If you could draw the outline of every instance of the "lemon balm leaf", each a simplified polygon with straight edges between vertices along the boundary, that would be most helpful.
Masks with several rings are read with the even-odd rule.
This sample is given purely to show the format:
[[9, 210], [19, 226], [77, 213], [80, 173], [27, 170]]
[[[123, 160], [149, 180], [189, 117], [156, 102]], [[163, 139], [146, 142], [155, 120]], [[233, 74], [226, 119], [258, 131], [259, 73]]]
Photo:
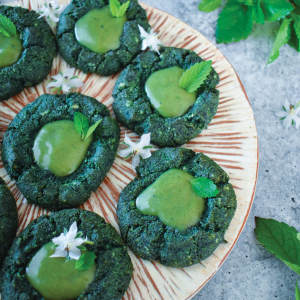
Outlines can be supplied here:
[[75, 128], [80, 135], [82, 139], [84, 139], [89, 129], [89, 124], [88, 119], [86, 116], [79, 112], [75, 112], [74, 117], [74, 122]]
[[268, 64], [274, 62], [279, 56], [280, 53], [279, 52], [280, 48], [284, 45], [290, 40], [291, 34], [291, 25], [292, 19], [285, 18], [282, 23], [277, 34], [271, 53], [269, 57], [267, 65]]
[[202, 0], [198, 7], [200, 11], [206, 12], [210, 12], [215, 10], [216, 9], [221, 6], [222, 0]]
[[299, 15], [295, 13], [291, 13], [291, 16], [293, 20], [291, 24], [291, 37], [288, 43], [289, 43], [290, 46], [294, 48], [299, 52], [300, 52], [300, 15]]
[[281, 222], [271, 219], [267, 219], [256, 217], [256, 225], [255, 232], [257, 236], [258, 241], [270, 252], [287, 264], [291, 269], [300, 274], [300, 242], [297, 236], [298, 234], [297, 230], [293, 227]]
[[128, 1], [122, 5], [121, 4], [118, 0], [111, 0], [109, 1], [110, 9], [111, 13], [113, 17], [117, 17], [118, 18], [123, 16], [126, 12], [130, 4], [130, 1]]
[[183, 73], [179, 81], [179, 83], [180, 87], [184, 89], [188, 92], [191, 93], [197, 90], [204, 82], [208, 76], [210, 74], [211, 70], [212, 61], [203, 61], [200, 63], [196, 63]]
[[119, 10], [121, 5], [120, 4], [118, 0], [111, 0], [109, 1], [110, 9], [111, 13], [113, 17], [117, 17], [118, 10]]
[[88, 129], [87, 133], [84, 139], [86, 139], [95, 131], [98, 126], [102, 121], [102, 119], [98, 121]]
[[3, 15], [0, 15], [0, 32], [7, 37], [12, 37], [16, 35], [17, 33], [16, 27], [14, 23], [8, 18]]
[[252, 12], [252, 6], [248, 6], [244, 4], [233, 1], [234, 2], [228, 2], [225, 6], [222, 12], [220, 13], [217, 24], [216, 33], [217, 43], [224, 43], [237, 42], [241, 40], [246, 39], [250, 34], [252, 30], [253, 25]]
[[128, 1], [122, 5], [119, 10], [117, 14], [117, 17], [122, 17], [126, 12], [130, 4], [130, 1]]
[[263, 0], [261, 1], [262, 9], [263, 11], [265, 16], [265, 20], [271, 22], [277, 21], [283, 19], [287, 15], [294, 9], [292, 4], [286, 1], [270, 0]]
[[10, 37], [10, 35], [3, 27], [2, 28], [0, 24], [0, 33], [7, 37]]
[[287, 261], [282, 260], [283, 262], [295, 272], [299, 275], [300, 275], [300, 266], [299, 266], [296, 264], [291, 263]]
[[194, 191], [197, 195], [201, 197], [206, 198], [214, 197], [218, 195], [219, 191], [213, 181], [208, 178], [202, 177], [200, 177], [193, 180], [191, 180], [191, 184]]
[[90, 269], [94, 263], [96, 256], [94, 252], [84, 252], [76, 262], [75, 267], [75, 269], [81, 271]]
[[253, 21], [259, 24], [264, 24], [264, 15], [263, 11], [261, 7], [261, 0], [254, 0], [253, 2], [252, 11], [252, 15]]

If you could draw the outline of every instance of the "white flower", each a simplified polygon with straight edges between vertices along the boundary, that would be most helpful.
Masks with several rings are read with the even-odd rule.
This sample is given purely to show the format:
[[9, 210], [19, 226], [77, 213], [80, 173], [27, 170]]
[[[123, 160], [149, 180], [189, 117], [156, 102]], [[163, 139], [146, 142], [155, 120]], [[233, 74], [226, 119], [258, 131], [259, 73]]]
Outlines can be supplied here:
[[300, 101], [297, 106], [290, 104], [286, 99], [283, 108], [284, 111], [277, 112], [276, 115], [276, 116], [280, 118], [280, 120], [284, 120], [283, 123], [283, 124], [286, 129], [287, 130], [290, 126], [291, 125], [296, 125], [297, 130], [298, 129], [300, 125], [300, 118], [298, 115], [298, 114], [300, 111]]
[[67, 233], [65, 228], [65, 233], [61, 233], [59, 237], [52, 238], [52, 242], [56, 245], [54, 254], [49, 257], [69, 257], [67, 258], [78, 260], [81, 255], [81, 251], [78, 247], [84, 248], [85, 247], [80, 246], [85, 243], [89, 243], [92, 244], [92, 242], [88, 241], [86, 236], [86, 239], [82, 239], [80, 236], [83, 234], [81, 232], [77, 233], [78, 230], [76, 220], [71, 226], [69, 231]]
[[143, 38], [142, 50], [144, 50], [148, 47], [157, 52], [160, 54], [158, 47], [158, 46], [162, 45], [162, 43], [157, 37], [157, 33], [154, 33], [154, 31], [152, 28], [149, 34], [139, 25], [138, 26], [141, 34], [142, 40]]
[[77, 80], [77, 76], [73, 76], [75, 71], [75, 68], [67, 68], [62, 74], [61, 72], [58, 74], [51, 77], [56, 80], [51, 82], [47, 85], [47, 88], [55, 87], [58, 92], [62, 91], [65, 92], [69, 92], [70, 89], [74, 87], [81, 87], [85, 84], [78, 79]]
[[120, 150], [118, 153], [119, 156], [127, 158], [133, 155], [132, 164], [134, 168], [134, 169], [139, 165], [141, 156], [144, 159], [148, 158], [151, 156], [151, 152], [149, 148], [153, 147], [148, 145], [150, 144], [151, 133], [142, 135], [141, 139], [138, 143], [132, 142], [128, 135], [125, 132], [125, 136], [124, 143], [129, 147], [126, 149]]
[[38, 18], [40, 18], [45, 16], [47, 21], [52, 21], [53, 23], [57, 23], [59, 20], [59, 18], [64, 9], [65, 9], [66, 5], [60, 5], [59, 7], [57, 0], [53, 0], [48, 3], [49, 4], [45, 3], [44, 4], [41, 8], [40, 7], [38, 13], [42, 15]]

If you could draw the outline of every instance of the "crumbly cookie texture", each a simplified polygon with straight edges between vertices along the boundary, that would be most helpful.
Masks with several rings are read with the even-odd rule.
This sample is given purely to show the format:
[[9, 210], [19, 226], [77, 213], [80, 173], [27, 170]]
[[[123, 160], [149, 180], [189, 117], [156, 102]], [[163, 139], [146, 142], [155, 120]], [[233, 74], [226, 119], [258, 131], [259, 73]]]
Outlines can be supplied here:
[[[130, 0], [130, 4], [126, 13], [128, 21], [124, 25], [123, 32], [120, 38], [120, 47], [115, 50], [111, 50], [103, 54], [96, 53], [79, 44], [76, 39], [74, 30], [76, 22], [88, 12], [96, 8], [101, 8], [109, 4], [109, 0], [73, 0], [67, 7], [62, 14], [57, 29], [57, 39], [60, 53], [69, 65], [73, 66], [81, 70], [85, 73], [95, 73], [100, 75], [109, 76], [119, 71], [130, 63], [138, 54], [142, 52], [142, 40], [138, 26], [142, 26], [147, 31], [151, 26], [148, 24], [146, 11], [139, 5], [137, 0]], [[128, 0], [120, 0], [121, 5]]]
[[0, 268], [6, 254], [9, 249], [14, 238], [15, 238], [18, 226], [18, 217], [16, 203], [14, 198], [12, 194], [6, 184], [2, 178], [0, 178]]
[[133, 271], [133, 267], [125, 245], [123, 241], [115, 229], [101, 217], [94, 212], [77, 209], [70, 209], [53, 213], [49, 215], [44, 215], [30, 223], [24, 231], [15, 239], [6, 259], [4, 261], [0, 276], [0, 289], [3, 300], [20, 299], [28, 300], [31, 299], [44, 299], [31, 285], [26, 278], [25, 271], [27, 265], [40, 248], [62, 233], [65, 228], [70, 228], [71, 224], [76, 221], [78, 226], [78, 230], [83, 232], [83, 236], [87, 236], [95, 244], [86, 246], [89, 251], [93, 251], [97, 257], [95, 262], [97, 266], [94, 280], [85, 291], [78, 299], [102, 300], [121, 299], [129, 285]]
[[57, 53], [56, 39], [51, 29], [47, 23], [43, 18], [38, 19], [40, 15], [34, 11], [19, 7], [2, 6], [0, 8], [0, 14], [1, 14], [7, 17], [15, 24], [23, 45], [23, 50], [20, 59], [16, 63], [11, 66], [0, 69], [0, 100], [5, 100], [21, 92], [26, 87], [35, 86], [44, 80], [47, 76], [52, 68], [53, 60]]
[[156, 71], [176, 66], [187, 69], [196, 63], [203, 61], [195, 52], [186, 49], [165, 47], [160, 47], [160, 55], [153, 51], [149, 51], [141, 54], [122, 72], [115, 85], [113, 93], [114, 101], [112, 105], [117, 118], [123, 125], [141, 135], [147, 133], [151, 133], [151, 142], [162, 147], [178, 146], [186, 143], [200, 134], [203, 129], [209, 124], [216, 113], [219, 102], [219, 92], [214, 88], [219, 82], [219, 76], [214, 69], [213, 69], [203, 85], [197, 90], [197, 99], [194, 105], [182, 117], [165, 118], [158, 113], [152, 106], [145, 90], [145, 84], [150, 75]]
[[[49, 210], [54, 211], [69, 208], [77, 207], [88, 200], [92, 191], [96, 191], [109, 170], [115, 159], [120, 137], [120, 129], [115, 119], [111, 118], [109, 110], [107, 107], [91, 97], [76, 93], [72, 93], [65, 95], [56, 95], [44, 94], [22, 109], [10, 124], [5, 134], [2, 149], [2, 160], [7, 171], [29, 203], [33, 203]], [[103, 120], [94, 132], [94, 136], [85, 159], [77, 170], [69, 176], [63, 177], [57, 177], [48, 170], [42, 170], [35, 162], [33, 156], [33, 147], [35, 138], [40, 129], [46, 124], [55, 121], [65, 119], [74, 120], [74, 112], [82, 112], [88, 119], [90, 124], [95, 124], [101, 117]]]
[[[229, 182], [229, 176], [219, 165], [202, 153], [196, 153], [191, 150], [183, 148], [165, 148], [154, 152], [150, 158], [142, 161], [137, 169], [137, 176], [122, 192], [118, 203], [117, 212], [118, 219], [122, 236], [132, 251], [141, 258], [153, 261], [157, 261], [164, 265], [178, 268], [190, 266], [204, 260], [212, 254], [219, 244], [224, 242], [224, 235], [233, 217], [237, 207], [236, 196], [232, 186]], [[215, 183], [219, 190], [219, 194], [215, 197], [207, 199], [206, 208], [199, 222], [183, 233], [168, 227], [161, 222], [159, 218], [155, 216], [145, 215], [138, 211], [136, 204], [136, 198], [162, 174], [172, 168], [177, 168], [188, 172], [196, 177], [205, 177], [210, 179]]]

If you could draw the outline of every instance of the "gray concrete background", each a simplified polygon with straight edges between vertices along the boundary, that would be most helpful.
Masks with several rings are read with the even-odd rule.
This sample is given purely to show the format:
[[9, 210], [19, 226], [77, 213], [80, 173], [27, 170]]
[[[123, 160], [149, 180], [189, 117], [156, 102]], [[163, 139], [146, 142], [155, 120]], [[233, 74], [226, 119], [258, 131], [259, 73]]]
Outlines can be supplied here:
[[[280, 58], [274, 63], [265, 68], [266, 63], [274, 41], [278, 25], [273, 24], [255, 25], [251, 35], [247, 40], [227, 45], [221, 44], [217, 46], [229, 60], [239, 75], [244, 85], [253, 109], [258, 130], [260, 153], [260, 166], [256, 194], [252, 210], [245, 228], [232, 252], [219, 271], [193, 299], [220, 300], [295, 299], [294, 293], [296, 280], [300, 277], [263, 248], [256, 240], [253, 229], [255, 228], [254, 216], [273, 218], [285, 222], [299, 230], [300, 204], [299, 150], [300, 146], [299, 131], [292, 127], [286, 132], [281, 123], [274, 114], [281, 109], [286, 97], [289, 101], [298, 102], [300, 99], [300, 75], [299, 71], [300, 61], [300, 54], [288, 46], [282, 48]], [[216, 44], [214, 33], [219, 10], [208, 14], [198, 11], [199, 0], [143, 0], [142, 2], [168, 12], [202, 33], [211, 41]], [[6, 0], [0, 0], [1, 4]]]

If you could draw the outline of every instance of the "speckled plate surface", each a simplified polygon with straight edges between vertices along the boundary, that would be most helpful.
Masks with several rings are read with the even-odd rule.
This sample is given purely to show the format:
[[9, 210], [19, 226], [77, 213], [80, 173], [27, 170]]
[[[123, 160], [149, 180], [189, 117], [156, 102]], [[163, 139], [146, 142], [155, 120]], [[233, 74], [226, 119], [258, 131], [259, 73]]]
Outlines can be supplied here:
[[[155, 31], [159, 31], [159, 37], [165, 46], [172, 46], [190, 49], [194, 51], [206, 60], [213, 60], [213, 66], [220, 75], [221, 80], [217, 88], [220, 92], [220, 102], [217, 113], [208, 128], [197, 137], [182, 147], [190, 148], [197, 152], [203, 152], [222, 166], [229, 175], [237, 196], [238, 205], [236, 213], [225, 236], [228, 244], [221, 244], [209, 258], [191, 267], [180, 269], [164, 267], [158, 263], [142, 260], [129, 251], [134, 267], [134, 274], [129, 288], [123, 298], [127, 300], [152, 299], [190, 299], [204, 286], [220, 267], [229, 254], [237, 240], [244, 226], [250, 211], [255, 191], [258, 167], [258, 144], [256, 127], [253, 112], [244, 89], [234, 69], [218, 49], [201, 34], [176, 18], [164, 12], [146, 5], [142, 4], [147, 11], [150, 24]], [[94, 211], [102, 216], [119, 231], [116, 213], [116, 208], [120, 192], [135, 176], [135, 172], [131, 169], [131, 161], [126, 161], [120, 158], [116, 158], [115, 162], [99, 188], [81, 208]], [[42, 94], [50, 92], [46, 88], [51, 76], [57, 74], [59, 70], [64, 70], [67, 66], [66, 62], [59, 56], [54, 61], [52, 71], [44, 82], [35, 87], [29, 88], [9, 100], [0, 102], [0, 139], [2, 140], [5, 132], [10, 122], [21, 109]], [[77, 91], [95, 98], [109, 107], [112, 116], [114, 116], [111, 105], [113, 101], [111, 94], [118, 74], [110, 77], [103, 77], [91, 74], [86, 75], [77, 69], [76, 73], [85, 85]], [[39, 207], [28, 204], [5, 170], [2, 161], [0, 161], [0, 176], [7, 182], [17, 201], [19, 220], [19, 232], [23, 230], [32, 220], [49, 212]], [[36, 0], [24, 0], [10, 4], [36, 10], [44, 2]], [[136, 142], [139, 137], [134, 133], [121, 126], [121, 141], [126, 131]], [[67, 4], [68, 0], [63, 0], [59, 2]]]

